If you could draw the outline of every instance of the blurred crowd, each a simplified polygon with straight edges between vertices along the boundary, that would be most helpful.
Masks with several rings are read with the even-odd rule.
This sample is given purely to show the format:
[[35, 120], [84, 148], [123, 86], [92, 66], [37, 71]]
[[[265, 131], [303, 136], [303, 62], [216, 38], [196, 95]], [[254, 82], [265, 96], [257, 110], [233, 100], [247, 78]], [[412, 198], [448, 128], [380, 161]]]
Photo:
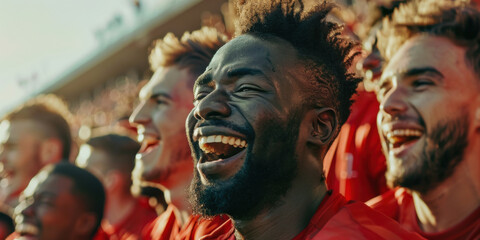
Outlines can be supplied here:
[[0, 118], [0, 239], [97, 239], [127, 240], [146, 239], [426, 239], [480, 239], [480, 70], [480, 2], [472, 0], [360, 0], [331, 2], [310, 0], [231, 0], [218, 7], [223, 15], [202, 14], [200, 29], [179, 36], [169, 33], [153, 42], [149, 51], [150, 70], [142, 75], [134, 72], [119, 76], [75, 101], [67, 102], [52, 94], [37, 95]]

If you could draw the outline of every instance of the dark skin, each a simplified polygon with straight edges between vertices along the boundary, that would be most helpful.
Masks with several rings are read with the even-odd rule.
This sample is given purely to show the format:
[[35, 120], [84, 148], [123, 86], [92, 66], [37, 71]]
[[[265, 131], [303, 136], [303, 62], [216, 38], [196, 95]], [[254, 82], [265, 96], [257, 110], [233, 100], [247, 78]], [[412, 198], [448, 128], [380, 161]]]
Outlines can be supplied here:
[[[188, 135], [194, 158], [195, 169], [199, 174], [201, 183], [207, 186], [214, 186], [227, 183], [240, 173], [246, 161], [266, 161], [273, 169], [284, 160], [274, 159], [275, 151], [284, 147], [293, 147], [295, 157], [285, 161], [296, 161], [297, 169], [289, 187], [276, 203], [272, 205], [260, 206], [260, 211], [253, 217], [247, 219], [229, 214], [234, 221], [237, 232], [237, 238], [252, 239], [292, 239], [306, 227], [326, 193], [326, 187], [321, 177], [323, 170], [323, 157], [337, 129], [336, 111], [324, 106], [314, 106], [305, 102], [306, 91], [312, 88], [303, 68], [296, 50], [286, 41], [276, 38], [264, 40], [249, 34], [237, 37], [219, 50], [215, 55], [205, 73], [199, 77], [194, 88], [195, 106], [187, 119]], [[233, 136], [246, 141], [246, 147], [234, 155], [218, 160], [211, 159], [200, 146], [199, 139], [213, 135]], [[282, 139], [268, 139], [265, 129], [268, 125], [285, 126], [293, 121], [298, 129], [298, 137], [294, 146], [282, 146]], [[214, 125], [219, 122], [228, 122], [231, 127]], [[275, 131], [288, 131], [281, 127]], [[252, 129], [243, 133], [241, 129]]]

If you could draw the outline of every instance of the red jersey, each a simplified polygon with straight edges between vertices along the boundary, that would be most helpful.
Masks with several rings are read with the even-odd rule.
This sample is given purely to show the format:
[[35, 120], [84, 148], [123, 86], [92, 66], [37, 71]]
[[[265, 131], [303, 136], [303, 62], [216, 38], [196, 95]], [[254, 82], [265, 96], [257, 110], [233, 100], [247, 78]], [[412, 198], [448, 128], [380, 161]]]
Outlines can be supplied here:
[[480, 208], [478, 208], [460, 223], [444, 231], [435, 233], [426, 233], [422, 231], [418, 223], [415, 207], [412, 196], [403, 188], [398, 188], [393, 190], [392, 190], [367, 202], [368, 205], [390, 217], [400, 223], [405, 229], [418, 233], [427, 239], [436, 240], [476, 240], [480, 239]]
[[[110, 236], [101, 228], [100, 227], [95, 235], [92, 239], [93, 240], [110, 240]], [[16, 232], [11, 233], [6, 239], [7, 240], [14, 240], [19, 239], [17, 238], [21, 236]]]
[[340, 193], [348, 200], [366, 201], [387, 191], [388, 191], [385, 178], [386, 164], [385, 158], [382, 152], [379, 136], [376, 123], [376, 117], [379, 109], [379, 105], [377, 100], [375, 94], [364, 91], [359, 91], [355, 99], [350, 116], [341, 129], [338, 136], [330, 148], [324, 159], [324, 169], [326, 176], [326, 181], [328, 188]]
[[141, 239], [141, 234], [144, 227], [155, 220], [157, 216], [156, 210], [148, 205], [148, 201], [144, 198], [139, 198], [135, 206], [129, 214], [121, 221], [115, 225], [111, 225], [105, 222], [102, 223], [102, 227], [110, 236], [110, 240], [134, 240]]
[[380, 213], [371, 209], [363, 203], [352, 201], [348, 202], [343, 196], [338, 193], [333, 193], [330, 190], [325, 196], [309, 224], [303, 231], [293, 239], [298, 240], [304, 239], [313, 240], [320, 239], [324, 240], [333, 239], [340, 239], [344, 240], [351, 239], [380, 240], [378, 239], [392, 240], [409, 239], [407, 240], [423, 239], [415, 233], [409, 232], [403, 229], [399, 224]]
[[232, 239], [230, 238], [234, 233], [234, 228], [230, 219], [226, 216], [217, 216], [211, 219], [202, 218], [197, 215], [190, 216], [186, 223], [182, 228], [177, 220], [175, 213], [176, 209], [173, 205], [169, 205], [166, 211], [159, 216], [156, 220], [145, 227], [142, 234], [144, 240], [199, 240], [214, 239], [223, 240]]

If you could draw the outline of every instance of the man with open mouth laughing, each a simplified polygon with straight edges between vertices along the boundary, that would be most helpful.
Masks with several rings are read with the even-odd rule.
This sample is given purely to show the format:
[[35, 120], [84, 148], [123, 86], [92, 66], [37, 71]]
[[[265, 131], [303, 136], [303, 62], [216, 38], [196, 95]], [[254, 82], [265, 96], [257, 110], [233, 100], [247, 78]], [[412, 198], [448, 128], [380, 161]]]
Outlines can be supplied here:
[[479, 61], [480, 57], [480, 12], [458, 1], [441, 1], [425, 0], [412, 2], [402, 6], [384, 26], [379, 37], [379, 46], [388, 63], [379, 83], [377, 95], [380, 105], [378, 116], [378, 127], [387, 161], [388, 168], [386, 176], [390, 186], [399, 188], [368, 202], [376, 209], [382, 211], [398, 221], [409, 230], [417, 232], [428, 239], [480, 239], [480, 233], [480, 164], [478, 160], [480, 155], [480, 97], [479, 93], [480, 79]]
[[141, 145], [133, 172], [134, 181], [138, 180], [144, 185], [156, 187], [165, 191], [166, 200], [169, 204], [169, 208], [153, 222], [145, 227], [143, 239], [192, 239], [204, 229], [229, 221], [227, 217], [200, 222], [197, 216], [192, 216], [186, 193], [192, 178], [193, 165], [190, 151], [185, 133], [185, 120], [193, 105], [193, 95], [192, 91], [195, 80], [205, 69], [214, 53], [226, 42], [226, 37], [211, 28], [203, 28], [191, 33], [186, 32], [180, 40], [169, 32], [163, 39], [157, 41], [150, 55], [151, 68], [155, 72], [151, 79], [142, 89], [139, 95], [141, 101], [130, 118], [130, 122], [137, 126]]
[[325, 17], [333, 6], [326, 3], [320, 4], [310, 11], [305, 11], [302, 1], [240, 1], [240, 24], [238, 28], [240, 35], [218, 50], [205, 72], [197, 79], [194, 88], [194, 107], [187, 119], [186, 126], [195, 165], [194, 177], [190, 189], [190, 197], [195, 212], [208, 216], [227, 213], [233, 220], [237, 232], [229, 238], [250, 239], [416, 239], [416, 235], [409, 234], [393, 221], [370, 209], [362, 203], [347, 203], [344, 197], [326, 188], [322, 172], [322, 160], [330, 144], [349, 115], [350, 100], [359, 80], [347, 72], [352, 58], [350, 51], [355, 45], [348, 40], [340, 38], [340, 26], [326, 21]]

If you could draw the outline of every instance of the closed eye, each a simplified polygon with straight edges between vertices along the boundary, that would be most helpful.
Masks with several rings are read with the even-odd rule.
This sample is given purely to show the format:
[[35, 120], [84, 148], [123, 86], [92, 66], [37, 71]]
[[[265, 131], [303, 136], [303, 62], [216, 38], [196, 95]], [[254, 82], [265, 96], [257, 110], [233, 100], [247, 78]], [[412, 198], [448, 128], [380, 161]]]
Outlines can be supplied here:
[[424, 90], [430, 86], [435, 85], [434, 81], [431, 80], [426, 78], [418, 78], [420, 79], [415, 79], [412, 83], [413, 88], [417, 91], [421, 91]]

